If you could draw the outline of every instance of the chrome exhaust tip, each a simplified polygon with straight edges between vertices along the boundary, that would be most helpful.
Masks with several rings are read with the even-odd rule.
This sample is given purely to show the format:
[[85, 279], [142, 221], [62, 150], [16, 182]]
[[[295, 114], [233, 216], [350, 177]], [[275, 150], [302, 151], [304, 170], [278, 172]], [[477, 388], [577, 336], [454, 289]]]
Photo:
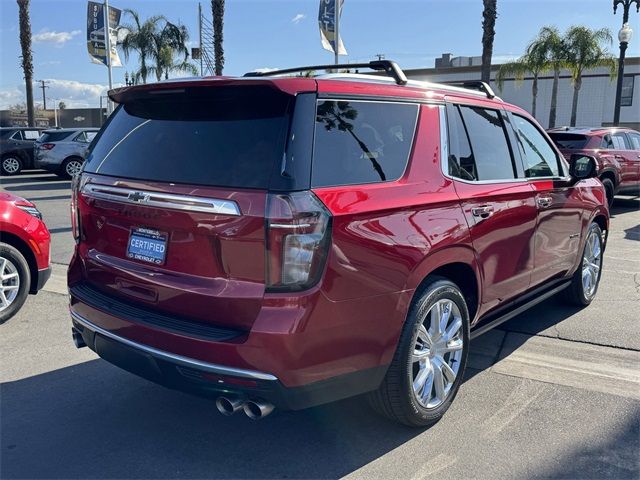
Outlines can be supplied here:
[[80, 332], [74, 328], [72, 328], [72, 338], [75, 346], [79, 349], [87, 346]]
[[253, 420], [257, 420], [265, 417], [269, 415], [275, 408], [273, 404], [259, 400], [251, 400], [244, 403], [243, 408], [244, 412], [247, 416]]
[[216, 399], [216, 407], [220, 413], [226, 416], [230, 416], [243, 407], [244, 401], [238, 398], [230, 398], [221, 396]]

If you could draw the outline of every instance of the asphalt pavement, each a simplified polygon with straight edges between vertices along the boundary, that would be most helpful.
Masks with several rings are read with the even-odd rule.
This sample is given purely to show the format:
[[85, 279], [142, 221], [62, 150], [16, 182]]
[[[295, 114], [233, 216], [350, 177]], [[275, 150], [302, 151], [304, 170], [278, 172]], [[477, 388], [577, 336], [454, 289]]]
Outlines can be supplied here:
[[21, 313], [0, 327], [0, 478], [369, 478], [407, 479], [514, 478], [640, 478], [640, 199], [623, 198], [615, 202], [600, 292], [591, 306], [581, 310], [567, 307], [554, 298], [473, 341], [467, 377], [453, 405], [442, 421], [428, 429], [409, 429], [392, 423], [374, 414], [359, 397], [299, 412], [277, 412], [256, 423], [241, 415], [222, 417], [210, 401], [159, 387], [106, 363], [87, 349], [76, 350], [71, 341], [63, 274], [72, 250], [68, 210], [68, 182], [40, 174], [0, 180], [2, 188], [35, 201], [53, 233], [54, 275], [46, 290], [28, 300]]

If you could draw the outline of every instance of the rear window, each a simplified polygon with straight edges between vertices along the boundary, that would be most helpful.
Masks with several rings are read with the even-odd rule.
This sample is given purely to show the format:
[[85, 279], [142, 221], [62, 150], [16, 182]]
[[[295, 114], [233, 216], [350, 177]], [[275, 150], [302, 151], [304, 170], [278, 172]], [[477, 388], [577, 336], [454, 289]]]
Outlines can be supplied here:
[[227, 187], [268, 188], [271, 171], [282, 162], [289, 123], [289, 111], [292, 97], [268, 87], [194, 87], [163, 94], [148, 94], [145, 98], [121, 105], [93, 143], [85, 168], [86, 172], [143, 180]]
[[65, 131], [67, 132], [47, 132], [43, 133], [39, 140], [39, 141], [44, 143], [49, 142], [56, 142], [61, 141], [70, 136], [74, 132]]
[[589, 140], [589, 137], [585, 135], [565, 133], [557, 133], [549, 132], [549, 136], [559, 148], [564, 149], [571, 150], [584, 149]]
[[381, 182], [396, 180], [401, 177], [406, 168], [414, 136], [418, 112], [418, 104], [346, 100], [322, 100], [317, 103], [314, 152], [312, 172], [312, 187], [318, 187]]

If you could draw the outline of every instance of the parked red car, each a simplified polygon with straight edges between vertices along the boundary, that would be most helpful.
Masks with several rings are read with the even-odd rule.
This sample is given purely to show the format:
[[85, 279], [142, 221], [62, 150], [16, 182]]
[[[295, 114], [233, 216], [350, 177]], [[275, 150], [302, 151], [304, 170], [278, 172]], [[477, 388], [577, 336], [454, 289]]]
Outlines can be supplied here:
[[50, 234], [42, 220], [42, 216], [33, 203], [21, 198], [5, 192], [0, 192], [0, 323], [4, 322], [17, 313], [24, 303], [28, 294], [36, 294], [44, 285], [51, 274], [50, 261]]
[[107, 361], [169, 387], [216, 397], [218, 409], [227, 415], [241, 409], [252, 418], [264, 417], [274, 408], [299, 409], [367, 392], [375, 409], [407, 425], [427, 425], [439, 419], [450, 405], [462, 380], [472, 338], [563, 290], [571, 301], [584, 306], [591, 302], [598, 288], [608, 221], [605, 191], [595, 176], [595, 160], [587, 155], [576, 158], [571, 169], [543, 130], [524, 110], [500, 101], [486, 84], [475, 82], [460, 86], [408, 82], [395, 62], [382, 61], [359, 65], [385, 71], [392, 77], [336, 74], [315, 78], [281, 77], [298, 69], [241, 78], [206, 78], [127, 87], [109, 93], [119, 106], [94, 141], [82, 175], [74, 182], [73, 223], [77, 244], [68, 275], [74, 341], [78, 347], [87, 345]]
[[606, 190], [609, 206], [612, 206], [615, 194], [625, 194], [640, 195], [640, 133], [634, 130], [626, 128], [601, 127], [593, 128], [580, 128], [562, 127], [548, 130], [549, 135], [558, 146], [568, 160], [572, 154], [587, 154], [595, 157], [598, 165], [598, 175]]

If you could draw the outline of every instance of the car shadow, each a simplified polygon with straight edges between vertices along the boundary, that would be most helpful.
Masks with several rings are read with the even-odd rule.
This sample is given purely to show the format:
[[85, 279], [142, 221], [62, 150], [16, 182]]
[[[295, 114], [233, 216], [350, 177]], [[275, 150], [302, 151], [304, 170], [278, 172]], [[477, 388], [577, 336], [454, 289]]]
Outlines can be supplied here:
[[614, 217], [618, 215], [632, 212], [636, 212], [640, 210], [640, 197], [615, 197], [614, 202], [610, 210], [610, 216]]
[[2, 415], [0, 419], [2, 467], [0, 477], [6, 478], [339, 478], [369, 463], [420, 434], [423, 430], [397, 425], [373, 413], [360, 396], [354, 398], [298, 412], [275, 412], [267, 418], [254, 422], [240, 413], [228, 418], [219, 414], [212, 401], [169, 390], [133, 376], [101, 360], [92, 361], [23, 379], [2, 384]]
[[53, 182], [41, 183], [35, 183], [16, 185], [5, 187], [3, 188], [10, 192], [17, 192], [40, 191], [63, 190], [70, 190], [71, 186], [70, 181], [64, 180], [60, 180], [58, 177], [58, 182], [54, 183]]
[[0, 179], [0, 186], [8, 185], [23, 184], [28, 184], [41, 182], [45, 182], [58, 181], [62, 180], [60, 177], [52, 173], [41, 171], [30, 171], [23, 174], [9, 177], [1, 176]]

